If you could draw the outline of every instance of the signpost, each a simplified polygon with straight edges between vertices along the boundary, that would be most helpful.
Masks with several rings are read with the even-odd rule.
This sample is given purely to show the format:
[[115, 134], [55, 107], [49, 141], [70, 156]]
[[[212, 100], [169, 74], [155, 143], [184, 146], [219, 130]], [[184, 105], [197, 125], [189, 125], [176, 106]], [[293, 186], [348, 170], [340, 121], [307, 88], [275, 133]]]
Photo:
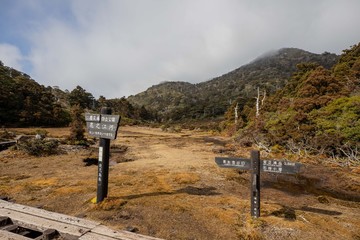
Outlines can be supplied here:
[[250, 156], [251, 162], [251, 216], [258, 217], [260, 216], [260, 152], [258, 151], [253, 150], [252, 152], [251, 150], [251, 158]]
[[215, 161], [218, 166], [224, 168], [234, 168], [242, 170], [251, 170], [251, 216], [258, 218], [260, 215], [260, 171], [265, 172], [277, 173], [284, 174], [295, 174], [299, 172], [302, 165], [303, 164], [291, 162], [286, 160], [260, 160], [260, 152], [256, 150], [252, 150], [250, 155], [250, 159], [237, 158], [231, 157], [216, 157]]
[[98, 203], [104, 200], [108, 193], [108, 183], [109, 167], [110, 145], [110, 139], [116, 139], [120, 120], [120, 115], [111, 115], [111, 108], [101, 108], [101, 114], [94, 114], [86, 113], [85, 118], [89, 135], [100, 138], [99, 149], [98, 169], [97, 188], [97, 195], [96, 202]]

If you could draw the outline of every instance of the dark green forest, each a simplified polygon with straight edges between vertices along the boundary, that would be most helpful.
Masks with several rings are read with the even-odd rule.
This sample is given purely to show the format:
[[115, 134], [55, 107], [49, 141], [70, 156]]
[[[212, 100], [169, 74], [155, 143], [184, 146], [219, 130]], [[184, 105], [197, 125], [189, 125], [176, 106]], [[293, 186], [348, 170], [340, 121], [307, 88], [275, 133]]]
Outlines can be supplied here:
[[331, 53], [315, 54], [292, 48], [282, 49], [269, 55], [263, 56], [246, 65], [219, 77], [197, 84], [182, 82], [164, 82], [134, 96], [110, 99], [101, 96], [97, 99], [79, 85], [71, 91], [40, 85], [28, 75], [17, 70], [0, 63], [0, 126], [8, 127], [50, 126], [54, 127], [69, 126], [74, 107], [90, 112], [99, 112], [101, 107], [111, 107], [114, 113], [122, 116], [122, 124], [174, 124], [190, 127], [194, 122], [199, 126], [210, 126], [214, 129], [235, 137], [238, 144], [245, 146], [256, 145], [268, 152], [287, 151], [297, 154], [322, 154], [328, 157], [343, 157], [358, 161], [360, 153], [360, 42], [350, 48], [343, 51], [341, 57]]
[[99, 112], [101, 107], [106, 106], [113, 108], [113, 114], [120, 114], [125, 123], [132, 124], [151, 118], [151, 116], [144, 107], [133, 107], [124, 97], [119, 99], [107, 99], [102, 96], [96, 100], [93, 95], [80, 86], [75, 87], [71, 92], [67, 90], [63, 91], [57, 87], [46, 87], [39, 84], [28, 75], [10, 67], [6, 66], [0, 61], [0, 126], [5, 127], [31, 127], [35, 126], [42, 127], [55, 127], [68, 126], [71, 121], [71, 108], [78, 105], [84, 111], [95, 112]]
[[58, 102], [52, 92], [52, 88], [40, 85], [32, 79], [26, 74], [9, 67], [5, 66], [0, 61], [0, 79], [1, 83], [0, 92], [0, 122], [1, 126], [63, 126], [69, 123], [69, 114]]

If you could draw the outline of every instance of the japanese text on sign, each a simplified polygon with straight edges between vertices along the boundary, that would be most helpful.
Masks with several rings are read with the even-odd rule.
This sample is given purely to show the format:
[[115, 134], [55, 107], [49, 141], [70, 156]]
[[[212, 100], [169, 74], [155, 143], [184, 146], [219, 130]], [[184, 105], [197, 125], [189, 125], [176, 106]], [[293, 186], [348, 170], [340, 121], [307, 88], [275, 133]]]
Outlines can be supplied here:
[[101, 122], [104, 123], [116, 123], [116, 125], [119, 121], [119, 115], [110, 115], [102, 114], [101, 117]]
[[105, 132], [95, 131], [89, 130], [89, 134], [94, 137], [104, 138], [109, 139], [115, 139], [116, 136], [115, 133], [109, 132]]
[[117, 124], [102, 123], [104, 122], [99, 123], [89, 122], [87, 125], [88, 129], [91, 130], [101, 130], [116, 131], [117, 127]]
[[282, 161], [274, 160], [263, 160], [262, 163], [262, 171], [267, 172], [282, 173], [283, 170], [282, 165], [283, 167], [283, 163]]
[[[301, 164], [299, 163], [290, 162], [286, 160], [263, 160], [261, 161], [260, 162], [260, 170], [264, 172], [292, 174], [298, 173], [300, 170]], [[217, 157], [216, 156], [215, 161], [220, 167], [229, 168], [236, 168], [244, 170], [250, 170], [251, 168], [250, 163], [250, 159], [234, 158], [221, 157]]]
[[101, 118], [101, 115], [99, 114], [92, 114], [86, 113], [85, 116], [85, 121], [88, 122], [100, 122]]
[[247, 162], [243, 161], [227, 160], [223, 159], [222, 162], [224, 166], [238, 166], [242, 167], [246, 165], [246, 163]]

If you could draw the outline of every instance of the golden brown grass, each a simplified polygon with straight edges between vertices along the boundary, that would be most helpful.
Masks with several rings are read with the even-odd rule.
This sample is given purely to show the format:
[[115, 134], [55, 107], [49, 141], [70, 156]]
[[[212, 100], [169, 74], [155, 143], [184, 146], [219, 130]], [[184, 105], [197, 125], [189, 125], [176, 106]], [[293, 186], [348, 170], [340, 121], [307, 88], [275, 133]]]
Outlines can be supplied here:
[[[118, 229], [133, 227], [138, 228], [140, 233], [168, 239], [294, 239], [356, 239], [360, 237], [360, 202], [343, 199], [340, 190], [344, 190], [346, 194], [359, 194], [360, 176], [356, 171], [321, 166], [299, 176], [290, 178], [262, 174], [262, 187], [261, 218], [253, 219], [250, 215], [249, 173], [217, 168], [214, 162], [213, 143], [204, 142], [203, 138], [207, 133], [188, 132], [184, 129], [182, 133], [167, 133], [147, 128], [125, 127], [113, 144], [129, 146], [126, 153], [117, 152], [111, 156], [117, 159], [123, 157], [134, 161], [120, 163], [110, 167], [109, 186], [109, 197], [99, 204], [94, 204], [90, 201], [96, 196], [97, 165], [86, 167], [82, 160], [90, 156], [97, 158], [97, 149], [81, 149], [57, 156], [43, 157], [33, 157], [11, 150], [0, 152], [0, 195], [9, 197], [17, 202], [75, 216], [80, 215], [103, 223]], [[47, 129], [50, 136], [66, 136], [68, 129]], [[233, 154], [246, 158], [249, 154], [249, 149], [239, 150]], [[315, 184], [327, 184], [321, 189]], [[333, 194], [324, 190], [334, 190]], [[307, 180], [310, 185], [305, 189]], [[30, 129], [19, 131], [33, 131]]]
[[34, 135], [38, 132], [46, 132], [48, 133], [48, 137], [60, 138], [64, 138], [69, 136], [70, 134], [70, 129], [69, 127], [66, 127], [62, 128], [11, 128], [7, 129], [8, 131], [17, 133], [18, 134], [30, 135]]

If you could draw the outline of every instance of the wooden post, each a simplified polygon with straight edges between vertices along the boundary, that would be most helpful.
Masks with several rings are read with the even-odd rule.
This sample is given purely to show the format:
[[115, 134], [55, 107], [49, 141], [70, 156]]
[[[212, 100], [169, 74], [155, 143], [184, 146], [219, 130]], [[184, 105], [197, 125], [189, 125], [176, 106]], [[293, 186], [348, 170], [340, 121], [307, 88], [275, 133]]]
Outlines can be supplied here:
[[[110, 144], [110, 139], [100, 138], [99, 150], [98, 169], [97, 190], [97, 195], [96, 202], [98, 203], [104, 200], [105, 197], [107, 197], [108, 191], [108, 186], [109, 166]], [[109, 116], [112, 112], [110, 108], [105, 107], [101, 109], [101, 114], [109, 114]]]
[[257, 219], [260, 215], [260, 152], [256, 150], [252, 150], [250, 160], [251, 158], [251, 216]]

